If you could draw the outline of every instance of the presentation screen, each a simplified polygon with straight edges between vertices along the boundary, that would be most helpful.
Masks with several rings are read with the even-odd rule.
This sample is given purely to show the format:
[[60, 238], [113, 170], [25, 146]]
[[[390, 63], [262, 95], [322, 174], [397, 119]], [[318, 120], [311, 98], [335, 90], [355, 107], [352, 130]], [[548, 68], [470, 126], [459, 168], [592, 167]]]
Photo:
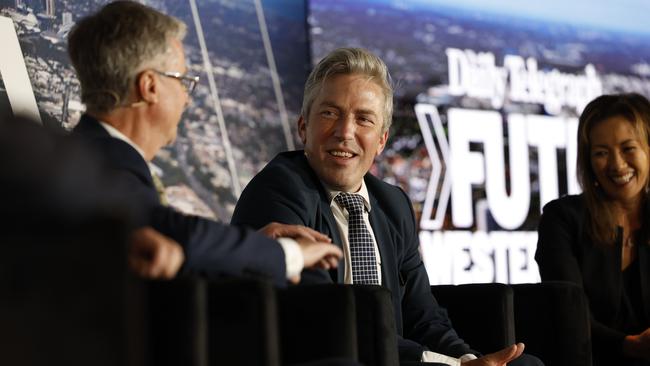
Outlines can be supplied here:
[[308, 20], [313, 64], [336, 47], [361, 47], [371, 50], [387, 63], [395, 85], [396, 109], [388, 146], [373, 168], [373, 173], [405, 190], [413, 202], [420, 230], [421, 250], [432, 284], [454, 284], [476, 282], [522, 283], [539, 281], [538, 268], [534, 259], [537, 240], [536, 229], [544, 204], [563, 195], [581, 193], [576, 176], [576, 133], [578, 116], [589, 101], [602, 94], [634, 91], [650, 97], [650, 29], [647, 25], [650, 3], [644, 0], [631, 0], [623, 2], [578, 0], [533, 2], [514, 0], [341, 1], [337, 0], [310, 0], [308, 6]]

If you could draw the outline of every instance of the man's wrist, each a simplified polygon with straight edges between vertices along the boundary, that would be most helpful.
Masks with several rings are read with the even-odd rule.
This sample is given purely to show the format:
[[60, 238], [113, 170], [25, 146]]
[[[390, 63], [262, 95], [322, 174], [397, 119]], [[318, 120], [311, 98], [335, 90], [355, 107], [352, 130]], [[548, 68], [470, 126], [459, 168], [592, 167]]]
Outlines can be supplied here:
[[460, 366], [461, 361], [459, 359], [449, 356], [430, 351], [425, 351], [422, 353], [422, 357], [421, 361], [424, 363], [440, 363], [445, 364], [451, 366]]
[[473, 360], [477, 359], [477, 356], [473, 354], [464, 354], [458, 359], [462, 362], [460, 363]]
[[286, 274], [286, 278], [289, 279], [298, 276], [302, 271], [304, 267], [304, 258], [301, 251], [300, 247], [297, 242], [293, 239], [289, 238], [279, 238], [276, 239], [282, 248], [285, 256]]

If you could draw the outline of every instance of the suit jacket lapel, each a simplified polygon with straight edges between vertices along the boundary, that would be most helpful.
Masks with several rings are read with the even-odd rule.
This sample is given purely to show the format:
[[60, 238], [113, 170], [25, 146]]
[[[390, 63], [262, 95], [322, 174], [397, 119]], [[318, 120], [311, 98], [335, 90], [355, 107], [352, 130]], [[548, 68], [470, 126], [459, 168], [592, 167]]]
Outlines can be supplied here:
[[379, 204], [370, 191], [369, 190], [369, 195], [371, 207], [369, 218], [370, 224], [373, 230], [378, 247], [381, 259], [382, 285], [389, 288], [398, 288], [396, 283], [392, 283], [395, 279], [388, 274], [395, 273], [395, 269], [397, 268], [393, 242], [392, 237], [386, 217]]
[[[337, 244], [340, 248], [342, 245], [342, 238], [331, 209], [328, 195], [322, 187], [318, 180], [317, 183], [319, 188], [320, 200], [319, 209], [321, 212], [317, 215], [322, 218], [322, 226], [321, 231], [328, 233], [333, 243]], [[335, 283], [344, 283], [344, 278], [345, 264], [343, 258], [339, 263], [339, 265], [336, 270], [330, 271], [330, 275]]]

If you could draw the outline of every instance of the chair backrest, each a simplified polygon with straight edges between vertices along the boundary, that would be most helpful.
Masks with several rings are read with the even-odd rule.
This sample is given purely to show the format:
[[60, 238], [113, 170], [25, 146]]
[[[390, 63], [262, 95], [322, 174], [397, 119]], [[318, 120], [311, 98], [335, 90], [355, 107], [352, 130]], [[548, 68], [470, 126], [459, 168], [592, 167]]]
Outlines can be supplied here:
[[513, 291], [508, 285], [496, 283], [486, 284], [438, 285], [431, 287], [432, 293], [440, 305], [446, 308], [455, 330], [472, 348], [485, 354], [499, 350], [515, 343], [515, 326], [513, 296]]
[[375, 286], [353, 285], [356, 309], [359, 361], [366, 365], [385, 366], [394, 366], [399, 364], [399, 358], [397, 344], [397, 333], [390, 291], [383, 287]]
[[207, 323], [209, 328], [208, 345], [208, 357], [210, 365], [227, 365], [276, 366], [280, 365], [280, 333], [278, 325], [278, 309], [275, 289], [269, 282], [247, 279], [233, 279], [210, 283], [208, 293], [209, 314]]
[[338, 358], [354, 361], [358, 361], [357, 328], [357, 315], [354, 292], [350, 286], [329, 284], [325, 285], [301, 286], [290, 287], [278, 292], [281, 345], [282, 364], [302, 363], [319, 359]]
[[522, 284], [512, 285], [514, 292], [515, 318], [517, 340], [526, 343], [526, 352], [536, 356], [549, 366], [588, 366], [592, 364], [590, 327], [588, 307], [585, 295], [581, 288], [573, 283], [556, 281], [550, 281], [537, 284]]
[[154, 365], [161, 366], [169, 365], [208, 366], [208, 307], [207, 284], [205, 280], [198, 278], [179, 278], [169, 281], [143, 281], [139, 287], [142, 293], [138, 294], [131, 290], [130, 297], [132, 303], [137, 296], [146, 301], [146, 312], [141, 316], [147, 321], [148, 329], [150, 354]]

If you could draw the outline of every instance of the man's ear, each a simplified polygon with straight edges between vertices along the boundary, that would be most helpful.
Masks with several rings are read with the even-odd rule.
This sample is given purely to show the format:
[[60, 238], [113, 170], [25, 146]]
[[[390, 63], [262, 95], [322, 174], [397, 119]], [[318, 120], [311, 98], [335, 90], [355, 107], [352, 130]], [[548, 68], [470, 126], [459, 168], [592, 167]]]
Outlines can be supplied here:
[[139, 99], [149, 104], [154, 104], [158, 102], [159, 86], [159, 78], [156, 77], [155, 73], [150, 70], [145, 70], [139, 74], [136, 80], [136, 91], [139, 96], [138, 100]]
[[303, 144], [306, 144], [306, 122], [303, 116], [301, 115], [298, 120], [298, 130], [300, 138]]

